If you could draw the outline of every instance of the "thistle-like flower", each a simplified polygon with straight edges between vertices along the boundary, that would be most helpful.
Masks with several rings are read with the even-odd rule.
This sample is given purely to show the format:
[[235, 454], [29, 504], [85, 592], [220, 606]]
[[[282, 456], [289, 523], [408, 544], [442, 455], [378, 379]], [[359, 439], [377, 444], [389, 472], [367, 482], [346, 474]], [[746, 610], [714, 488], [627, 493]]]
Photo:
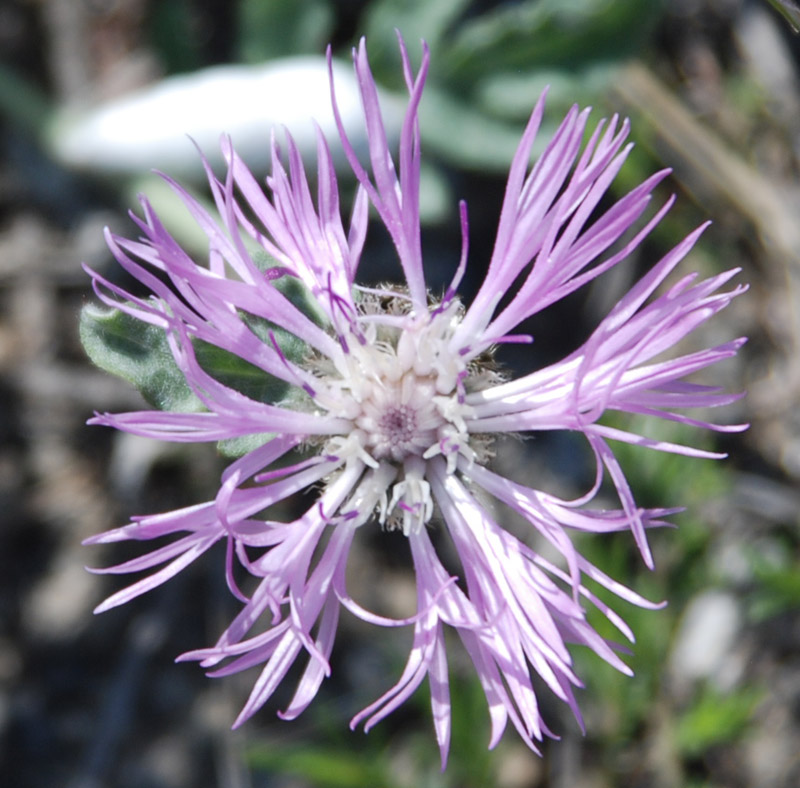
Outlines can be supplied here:
[[[104, 572], [155, 571], [105, 600], [98, 611], [122, 604], [170, 579], [219, 541], [227, 544], [226, 578], [242, 609], [214, 646], [183, 655], [220, 676], [263, 665], [237, 726], [264, 705], [303, 651], [308, 663], [283, 717], [293, 719], [310, 704], [327, 674], [341, 607], [372, 625], [413, 627], [413, 646], [398, 682], [351, 721], [369, 728], [403, 704], [427, 676], [436, 738], [445, 763], [451, 728], [445, 629], [455, 629], [482, 683], [491, 719], [491, 747], [497, 743], [509, 719], [532, 750], [550, 731], [542, 719], [532, 681], [533, 673], [581, 719], [573, 689], [581, 686], [567, 644], [582, 644], [623, 673], [631, 673], [616, 651], [587, 621], [587, 606], [594, 606], [631, 642], [634, 634], [619, 616], [583, 584], [586, 577], [633, 605], [657, 607], [599, 570], [574, 549], [568, 532], [630, 531], [646, 564], [653, 565], [645, 531], [676, 510], [638, 508], [609, 440], [698, 458], [722, 455], [641, 436], [600, 420], [608, 410], [644, 415], [714, 430], [738, 430], [681, 414], [680, 409], [725, 406], [738, 396], [688, 381], [687, 377], [735, 354], [743, 340], [667, 357], [665, 353], [745, 289], [720, 290], [736, 270], [700, 281], [692, 274], [662, 286], [702, 233], [699, 227], [654, 265], [612, 309], [583, 344], [562, 360], [514, 380], [502, 376], [491, 362], [497, 345], [532, 340], [514, 332], [518, 324], [623, 262], [662, 218], [673, 200], [640, 223], [663, 171], [609, 204], [608, 189], [628, 155], [628, 121], [601, 122], [582, 146], [589, 111], [570, 110], [532, 168], [528, 164], [544, 109], [544, 96], [537, 102], [511, 165], [496, 240], [483, 284], [468, 306], [457, 295], [467, 262], [467, 207], [460, 205], [463, 246], [449, 288], [438, 298], [427, 289], [419, 235], [420, 138], [417, 115], [430, 58], [426, 46], [416, 74], [401, 39], [400, 46], [409, 98], [396, 160], [390, 152], [363, 40], [354, 56], [368, 139], [368, 167], [360, 160], [339, 121], [340, 141], [358, 184], [349, 229], [342, 224], [336, 178], [327, 142], [319, 133], [316, 203], [297, 149], [287, 134], [287, 168], [274, 140], [266, 192], [225, 139], [221, 142], [228, 173], [220, 180], [205, 166], [218, 215], [212, 215], [180, 186], [168, 179], [208, 238], [208, 261], [196, 262], [172, 237], [144, 198], [140, 241], [106, 235], [118, 263], [153, 293], [139, 298], [91, 270], [97, 296], [115, 312], [87, 311], [83, 331], [91, 355], [108, 367], [102, 321], [122, 320], [155, 342], [186, 386], [186, 397], [158, 403], [169, 410], [96, 415], [91, 421], [143, 436], [181, 442], [222, 441], [242, 454], [224, 471], [215, 499], [180, 510], [141, 518], [88, 541], [95, 543], [175, 537], [172, 542]], [[583, 434], [596, 467], [596, 482], [578, 500], [566, 500], [499, 475], [488, 467], [499, 435], [563, 429]], [[346, 571], [350, 546], [363, 529], [401, 529], [408, 542], [417, 588], [417, 612], [401, 621], [376, 614], [348, 594]], [[371, 289], [355, 283], [371, 204], [395, 245], [405, 282]], [[278, 521], [271, 507], [311, 488], [317, 498], [296, 521]], [[497, 522], [504, 507], [526, 520], [538, 542], [519, 540]], [[605, 478], [620, 500], [618, 509], [590, 508]], [[434, 545], [446, 542], [457, 562], [444, 564]], [[533, 547], [545, 543], [557, 562]]]

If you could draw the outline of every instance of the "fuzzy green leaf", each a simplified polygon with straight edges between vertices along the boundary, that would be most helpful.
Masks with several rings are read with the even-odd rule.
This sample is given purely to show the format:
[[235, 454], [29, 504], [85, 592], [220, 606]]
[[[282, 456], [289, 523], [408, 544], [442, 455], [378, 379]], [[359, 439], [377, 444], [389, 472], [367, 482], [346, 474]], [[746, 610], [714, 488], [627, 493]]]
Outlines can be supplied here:
[[92, 305], [86, 305], [81, 312], [79, 327], [81, 341], [90, 359], [99, 367], [132, 383], [149, 403], [158, 409], [180, 412], [196, 412], [202, 409], [202, 404], [192, 392], [173, 358], [164, 331], [158, 327], [144, 322], [116, 309], [105, 310]]
[[[88, 355], [97, 366], [132, 383], [152, 406], [160, 410], [179, 412], [199, 412], [205, 407], [188, 385], [171, 352], [165, 331], [117, 309], [107, 310], [88, 304], [82, 311], [80, 321], [80, 338]], [[304, 391], [268, 373], [235, 354], [206, 341], [192, 339], [195, 356], [200, 367], [215, 380], [255, 401], [292, 407], [308, 397]], [[298, 364], [307, 356], [308, 348], [301, 339], [272, 322], [241, 311], [240, 318], [264, 344], [277, 348], [286, 359]], [[308, 317], [321, 325], [326, 319], [310, 292], [297, 277], [285, 274], [272, 279], [271, 284]], [[262, 445], [273, 437], [268, 432], [219, 442], [218, 449], [227, 457], [240, 456]], [[275, 267], [277, 262], [263, 255], [254, 260], [262, 271]]]

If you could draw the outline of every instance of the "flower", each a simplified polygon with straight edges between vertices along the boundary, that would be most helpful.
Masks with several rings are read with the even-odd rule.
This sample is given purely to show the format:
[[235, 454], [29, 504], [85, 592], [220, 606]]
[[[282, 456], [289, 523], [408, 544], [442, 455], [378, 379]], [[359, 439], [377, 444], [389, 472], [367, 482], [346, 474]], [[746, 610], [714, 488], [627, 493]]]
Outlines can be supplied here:
[[[115, 313], [162, 336], [197, 408], [96, 415], [91, 421], [143, 436], [181, 442], [254, 440], [250, 448], [224, 471], [215, 499], [172, 512], [144, 517], [88, 541], [95, 543], [175, 537], [172, 541], [106, 572], [156, 570], [103, 602], [99, 611], [119, 605], [165, 582], [219, 541], [227, 544], [226, 578], [242, 609], [214, 646], [183, 654], [219, 676], [263, 665], [236, 726], [266, 703], [302, 651], [309, 657], [294, 696], [280, 717], [294, 719], [310, 704], [327, 674], [341, 607], [374, 626], [412, 626], [414, 643], [398, 682], [352, 720], [368, 729], [403, 704], [427, 676], [436, 738], [445, 764], [451, 727], [445, 628], [455, 629], [478, 674], [491, 715], [491, 748], [498, 742], [509, 719], [532, 750], [550, 732], [540, 714], [533, 674], [582, 721], [573, 689], [581, 686], [567, 644], [582, 644], [622, 673], [631, 674], [614, 644], [597, 634], [587, 619], [587, 606], [594, 606], [631, 642], [634, 635], [622, 619], [583, 584], [585, 577], [635, 606], [658, 607], [606, 575], [574, 549], [568, 533], [630, 531], [648, 567], [654, 565], [645, 532], [677, 509], [642, 509], [635, 502], [609, 440], [695, 457], [723, 455], [652, 439], [601, 421], [607, 411], [638, 414], [720, 431], [740, 430], [683, 415], [679, 409], [724, 406], [738, 397], [685, 378], [735, 354], [743, 340], [666, 357], [667, 352], [745, 289], [721, 290], [735, 269], [701, 281], [693, 274], [661, 287], [701, 234], [701, 226], [658, 261], [609, 312], [586, 341], [566, 358], [517, 379], [506, 379], [490, 361], [497, 345], [532, 340], [514, 332], [518, 324], [623, 262], [662, 218], [672, 199], [639, 227], [662, 170], [611, 204], [601, 202], [629, 153], [627, 121], [600, 122], [581, 149], [589, 112], [571, 109], [531, 169], [530, 156], [544, 110], [544, 95], [537, 102], [511, 165], [496, 240], [483, 284], [468, 306], [456, 294], [467, 263], [467, 208], [461, 204], [462, 251], [451, 283], [439, 300], [429, 293], [423, 271], [419, 209], [420, 147], [418, 111], [429, 62], [427, 46], [416, 74], [401, 38], [400, 47], [409, 97], [396, 162], [390, 152], [363, 39], [353, 58], [367, 126], [369, 170], [361, 163], [339, 119], [332, 75], [331, 91], [341, 142], [358, 184], [349, 228], [342, 224], [336, 178], [326, 139], [318, 134], [318, 197], [314, 203], [297, 147], [287, 133], [288, 171], [274, 138], [267, 193], [223, 138], [227, 175], [219, 181], [206, 165], [217, 216], [168, 179], [208, 238], [208, 263], [200, 264], [179, 246], [143, 197], [138, 242], [106, 233], [114, 258], [153, 295], [139, 298], [91, 270], [96, 293]], [[488, 467], [498, 435], [565, 429], [584, 435], [596, 468], [596, 481], [580, 499], [570, 501], [505, 478]], [[350, 545], [362, 529], [401, 529], [408, 542], [416, 578], [417, 613], [400, 621], [380, 616], [354, 600], [347, 590], [346, 570]], [[371, 204], [394, 243], [406, 282], [372, 289], [355, 284]], [[259, 398], [226, 381], [211, 361], [209, 347], [271, 381]], [[554, 562], [501, 527], [489, 498], [522, 517], [559, 560]], [[274, 520], [271, 507], [313, 487], [317, 498], [295, 521]], [[619, 497], [619, 509], [590, 508], [606, 476]], [[446, 540], [460, 565], [447, 569], [433, 543]], [[237, 580], [244, 570], [253, 586], [245, 594]]]

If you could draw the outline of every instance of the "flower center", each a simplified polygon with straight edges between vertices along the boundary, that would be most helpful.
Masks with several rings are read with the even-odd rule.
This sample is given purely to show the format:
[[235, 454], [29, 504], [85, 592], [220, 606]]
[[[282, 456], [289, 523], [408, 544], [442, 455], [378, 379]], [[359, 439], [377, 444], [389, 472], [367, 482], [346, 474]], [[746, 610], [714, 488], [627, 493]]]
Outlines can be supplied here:
[[424, 378], [418, 378], [410, 369], [398, 380], [376, 380], [369, 389], [367, 395], [360, 403], [361, 413], [354, 421], [355, 425], [364, 432], [364, 447], [376, 460], [387, 459], [400, 462], [411, 454], [423, 455], [438, 438], [438, 430], [445, 422], [434, 402], [436, 391], [431, 382]]
[[[465, 361], [450, 349], [450, 338], [460, 318], [460, 305], [456, 302], [421, 317], [401, 313], [395, 301], [384, 311], [369, 311], [370, 303], [359, 321], [360, 336], [349, 337], [341, 356], [334, 360], [335, 369], [320, 370], [323, 385], [316, 399], [317, 404], [351, 423], [349, 434], [332, 437], [325, 446], [325, 454], [342, 457], [356, 456], [369, 467], [357, 496], [360, 509], [370, 508], [364, 521], [377, 509], [380, 523], [401, 526], [406, 534], [423, 526], [431, 517], [433, 506], [424, 472], [428, 461], [441, 454], [446, 461], [449, 474], [455, 471], [459, 456], [473, 462], [477, 452], [486, 454], [485, 440], [472, 441], [466, 422], [473, 410], [463, 402], [466, 385], [471, 377]], [[395, 510], [394, 518], [385, 519]]]

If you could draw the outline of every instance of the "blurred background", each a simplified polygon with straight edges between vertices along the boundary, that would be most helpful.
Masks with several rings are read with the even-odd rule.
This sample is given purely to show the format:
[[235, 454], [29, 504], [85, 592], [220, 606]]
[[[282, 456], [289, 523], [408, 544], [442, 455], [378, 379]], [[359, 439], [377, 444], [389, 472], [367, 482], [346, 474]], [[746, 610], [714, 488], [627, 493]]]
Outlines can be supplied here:
[[[375, 788], [631, 788], [791, 788], [800, 784], [800, 560], [798, 530], [800, 459], [800, 220], [800, 38], [766, 0], [190, 0], [3, 0], [0, 4], [0, 784], [13, 788]], [[740, 357], [711, 372], [715, 382], [750, 394], [723, 417], [753, 424], [748, 433], [723, 439], [668, 433], [731, 453], [724, 462], [688, 460], [620, 447], [619, 454], [641, 504], [688, 507], [673, 530], [653, 535], [656, 572], [645, 572], [629, 535], [581, 541], [580, 547], [601, 569], [669, 607], [657, 613], [616, 605], [637, 633], [630, 680], [578, 652], [587, 734], [543, 693], [544, 715], [562, 740], [545, 743], [538, 759], [509, 731], [495, 751], [486, 752], [489, 727], [483, 696], [463, 657], [453, 659], [454, 735], [448, 770], [440, 774], [426, 690], [367, 736], [347, 728], [349, 717], [391, 685], [404, 664], [411, 633], [362, 629], [345, 615], [334, 656], [334, 674], [309, 710], [293, 724], [275, 719], [291, 683], [241, 730], [229, 731], [253, 676], [211, 681], [193, 664], [173, 664], [176, 654], [213, 642], [235, 609], [221, 577], [219, 553], [210, 556], [158, 591], [96, 618], [91, 609], [123, 582], [84, 571], [120, 558], [113, 550], [81, 547], [81, 540], [138, 514], [167, 510], [211, 497], [224, 463], [210, 446], [161, 446], [85, 425], [94, 410], [132, 410], [142, 405], [134, 389], [90, 366], [77, 339], [78, 310], [93, 298], [80, 262], [112, 272], [101, 229], [136, 233], [126, 213], [141, 189], [153, 194], [172, 223], [174, 210], [149, 171], [154, 166], [203, 186], [188, 132], [212, 155], [219, 132], [229, 131], [255, 169], [264, 168], [271, 124], [306, 125], [313, 115], [325, 126], [328, 104], [301, 80], [317, 72], [327, 42], [344, 62], [361, 34], [365, 36], [390, 119], [402, 87], [394, 29], [402, 31], [418, 64], [420, 37], [432, 46], [432, 66], [422, 113], [426, 266], [435, 288], [448, 279], [459, 253], [457, 199], [470, 206], [470, 294], [490, 255], [506, 171], [524, 123], [543, 85], [551, 85], [547, 119], [552, 129], [572, 102], [593, 105], [595, 119], [617, 111], [632, 118], [636, 149], [613, 188], [618, 195], [664, 165], [674, 170], [660, 194], [678, 193], [677, 205], [630, 262], [531, 325], [536, 350], [503, 357], [504, 364], [523, 371], [571, 352], [635, 277], [696, 225], [714, 220], [684, 267], [708, 274], [739, 265], [752, 289], [703, 330], [703, 345], [749, 335]], [[585, 457], [567, 437], [515, 444], [497, 458], [528, 483], [579, 491], [585, 480]], [[360, 582], [388, 604], [413, 592], [408, 563], [381, 553], [377, 539], [373, 556], [363, 553]], [[396, 267], [386, 239], [371, 229], [364, 264], [368, 279], [392, 277]], [[198, 238], [176, 211], [173, 225], [191, 248]]]

